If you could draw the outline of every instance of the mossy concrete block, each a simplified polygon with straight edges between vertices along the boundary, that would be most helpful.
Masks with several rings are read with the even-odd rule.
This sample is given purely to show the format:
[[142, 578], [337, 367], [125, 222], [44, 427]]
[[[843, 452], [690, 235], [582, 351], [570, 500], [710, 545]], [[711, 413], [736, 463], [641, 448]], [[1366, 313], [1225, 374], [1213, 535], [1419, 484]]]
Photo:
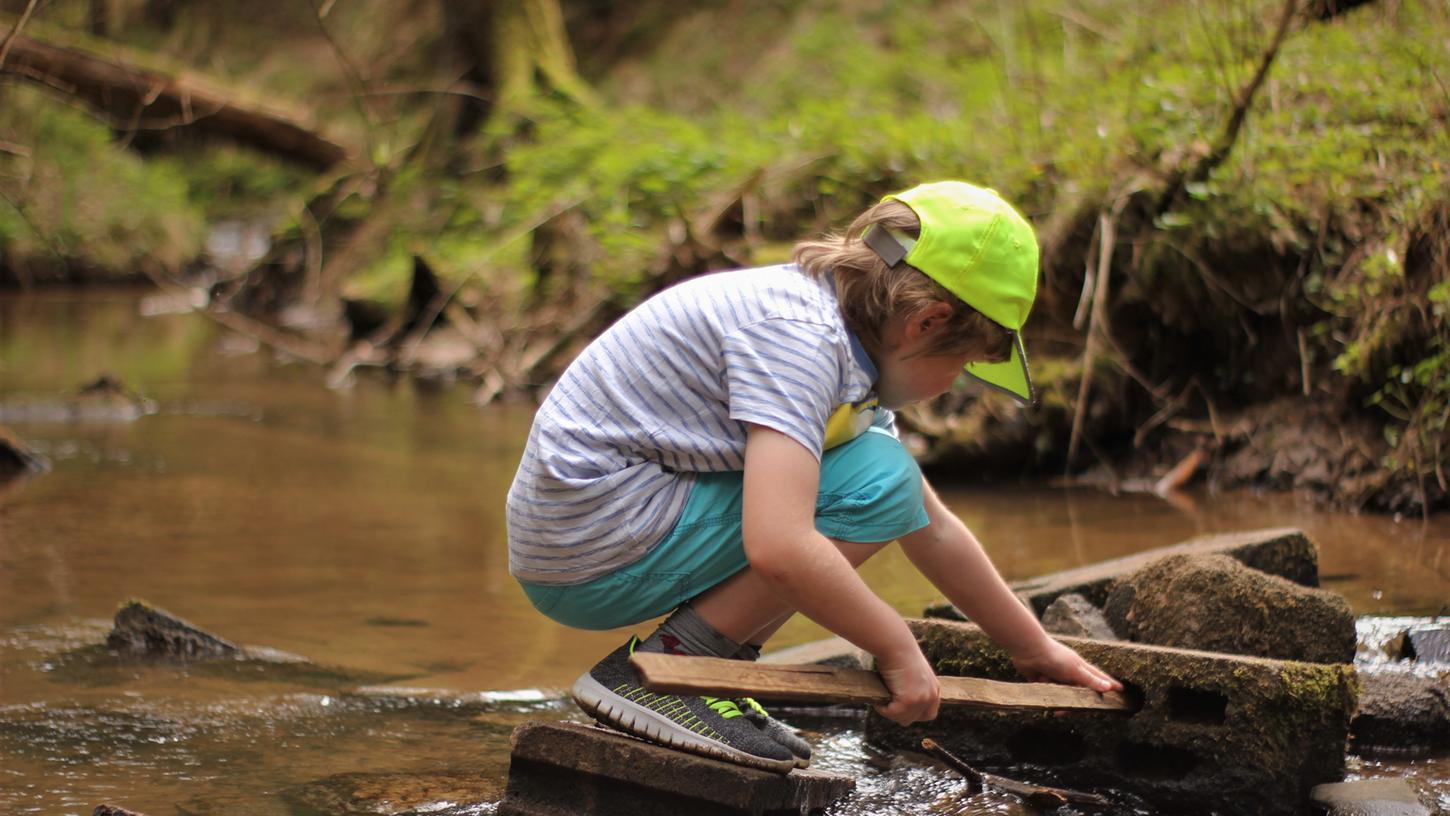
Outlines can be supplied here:
[[[1040, 617], [1048, 606], [1061, 595], [1075, 593], [1082, 595], [1095, 606], [1102, 607], [1116, 580], [1164, 557], [1181, 554], [1226, 554], [1254, 569], [1312, 587], [1318, 587], [1318, 547], [1301, 531], [1292, 527], [1207, 535], [1168, 546], [1012, 583], [1011, 587]], [[928, 617], [963, 620], [962, 613], [949, 604], [937, 604], [925, 610]]]
[[[1013, 769], [1015, 777], [1083, 789], [1117, 788], [1140, 796], [1167, 813], [1295, 814], [1304, 812], [1311, 787], [1343, 777], [1349, 725], [1359, 688], [1352, 665], [1302, 663], [1199, 652], [1146, 645], [1062, 637], [1057, 638], [1124, 682], [1130, 694], [1141, 695], [1142, 708], [1130, 716], [1107, 713], [1023, 713], [960, 708], [945, 709], [935, 721], [905, 729], [873, 713], [867, 717], [866, 738], [881, 745], [912, 749], [928, 736], [968, 761], [996, 771], [1023, 765], [1040, 766], [1040, 776]], [[1021, 681], [1007, 654], [972, 624], [922, 620], [910, 622], [926, 655], [939, 674]]]
[[1425, 677], [1405, 673], [1385, 671], [1363, 671], [1360, 676], [1362, 687], [1358, 712], [1351, 725], [1356, 752], [1367, 754], [1380, 754], [1404, 757], [1424, 756], [1450, 748], [1450, 679]]
[[1075, 592], [1057, 597], [1042, 614], [1042, 624], [1047, 631], [1054, 634], [1113, 641], [1120, 639], [1104, 615], [1102, 610], [1092, 604], [1084, 597]]
[[1116, 581], [1103, 609], [1110, 626], [1128, 640], [1150, 644], [1308, 662], [1352, 663], [1356, 647], [1355, 621], [1348, 603], [1336, 593], [1302, 586], [1286, 579], [1248, 568], [1238, 560], [1223, 554], [1183, 554], [1166, 557]]
[[1426, 805], [1406, 780], [1399, 778], [1381, 778], [1317, 785], [1311, 792], [1311, 802], [1327, 816], [1434, 816], [1437, 812]]
[[601, 728], [570, 723], [529, 722], [515, 729], [506, 794], [497, 812], [501, 816], [573, 816], [586, 813], [598, 816], [691, 816], [782, 815], [817, 813], [854, 790], [855, 782], [849, 777], [810, 770], [776, 774], [669, 749]]

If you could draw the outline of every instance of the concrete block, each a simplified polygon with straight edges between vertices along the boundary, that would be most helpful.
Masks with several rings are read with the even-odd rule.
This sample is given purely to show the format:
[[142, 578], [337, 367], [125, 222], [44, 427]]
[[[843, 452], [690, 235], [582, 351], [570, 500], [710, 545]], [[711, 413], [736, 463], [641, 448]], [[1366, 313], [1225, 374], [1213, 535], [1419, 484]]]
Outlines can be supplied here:
[[[1087, 790], [1109, 788], [1135, 793], [1166, 813], [1296, 814], [1305, 812], [1311, 787], [1343, 777], [1349, 723], [1359, 690], [1352, 665], [1300, 663], [1059, 636], [1059, 640], [1123, 681], [1129, 692], [1142, 697], [1142, 708], [1133, 715], [1085, 713], [1062, 715], [945, 708], [936, 721], [905, 729], [872, 713], [867, 720], [866, 737], [876, 744], [912, 749], [927, 735], [969, 762], [998, 770], [1025, 765], [1043, 769], [1037, 778], [1017, 767], [1010, 776]], [[1006, 653], [972, 624], [924, 620], [910, 622], [925, 654], [939, 674], [1021, 681]]]
[[530, 722], [515, 729], [506, 794], [497, 812], [501, 816], [573, 816], [586, 813], [598, 816], [735, 816], [742, 813], [756, 816], [816, 813], [854, 790], [855, 782], [850, 777], [810, 770], [777, 774], [672, 750], [598, 727], [567, 723]]
[[[1209, 535], [1168, 546], [1012, 583], [1012, 588], [1040, 617], [1050, 603], [1063, 594], [1079, 593], [1095, 606], [1102, 607], [1115, 580], [1166, 556], [1180, 554], [1226, 554], [1257, 570], [1282, 577], [1306, 586], [1318, 587], [1318, 563], [1316, 546], [1301, 530], [1282, 528]], [[926, 616], [962, 620], [962, 614], [949, 604], [937, 604], [926, 610]]]
[[1307, 662], [1348, 663], [1354, 660], [1357, 639], [1354, 617], [1347, 602], [1335, 592], [1304, 587], [1289, 580], [1248, 568], [1237, 560], [1222, 554], [1178, 555], [1163, 558], [1115, 581], [1103, 610], [1110, 626], [1128, 640], [1151, 644]]

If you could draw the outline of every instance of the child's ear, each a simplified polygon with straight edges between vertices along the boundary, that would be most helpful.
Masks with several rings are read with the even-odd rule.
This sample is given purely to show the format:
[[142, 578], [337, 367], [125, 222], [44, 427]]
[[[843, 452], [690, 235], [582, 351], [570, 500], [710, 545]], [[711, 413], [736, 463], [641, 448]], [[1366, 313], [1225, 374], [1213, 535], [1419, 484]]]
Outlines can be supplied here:
[[911, 322], [916, 325], [919, 334], [929, 334], [943, 325], [951, 318], [953, 311], [948, 304], [937, 301], [932, 303], [917, 313]]

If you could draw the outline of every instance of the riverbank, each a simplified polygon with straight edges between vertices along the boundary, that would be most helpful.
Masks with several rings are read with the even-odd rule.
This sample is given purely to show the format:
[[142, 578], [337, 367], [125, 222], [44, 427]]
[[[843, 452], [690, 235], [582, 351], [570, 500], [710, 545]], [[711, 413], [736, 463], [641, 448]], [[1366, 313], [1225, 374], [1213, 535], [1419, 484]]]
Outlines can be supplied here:
[[[188, 137], [185, 127], [151, 138], [84, 115], [25, 85], [12, 88], [15, 149], [0, 154], [18, 181], [0, 210], [1, 279], [13, 285], [141, 274], [274, 352], [316, 363], [318, 380], [337, 386], [372, 370], [471, 385], [476, 403], [535, 401], [583, 344], [636, 302], [679, 279], [711, 270], [786, 260], [792, 241], [840, 225], [883, 193], [944, 174], [989, 183], [1019, 204], [1038, 230], [1044, 258], [1039, 299], [1025, 332], [1043, 402], [1028, 412], [970, 391], [905, 414], [923, 460], [944, 470], [1032, 480], [1066, 477], [1119, 489], [1159, 482], [1201, 450], [1194, 477], [1213, 487], [1294, 487], [1337, 507], [1415, 516], [1448, 506], [1449, 331], [1442, 316], [1450, 254], [1450, 145], [1446, 9], [1433, 2], [1362, 3], [1315, 15], [1272, 0], [1195, 10], [1108, 1], [1089, 10], [1058, 3], [1016, 10], [989, 4], [882, 12], [875, 4], [826, 2], [756, 10], [652, 4], [612, 11], [562, 5], [561, 37], [577, 54], [577, 77], [561, 82], [552, 68], [502, 112], [489, 108], [467, 49], [450, 37], [446, 11], [359, 3], [316, 20], [306, 7], [260, 15], [224, 11], [116, 26], [109, 37], [201, 72], [226, 64], [229, 81], [284, 100], [309, 100], [314, 114], [369, 150], [320, 173], [247, 148]], [[271, 236], [248, 263], [223, 269], [207, 239], [208, 223], [240, 215], [266, 225]], [[432, 49], [450, 56], [424, 66], [407, 56]], [[73, 29], [81, 22], [59, 12], [45, 24]], [[391, 32], [412, 31], [409, 49], [397, 49]], [[258, 57], [257, 41], [283, 44]]]

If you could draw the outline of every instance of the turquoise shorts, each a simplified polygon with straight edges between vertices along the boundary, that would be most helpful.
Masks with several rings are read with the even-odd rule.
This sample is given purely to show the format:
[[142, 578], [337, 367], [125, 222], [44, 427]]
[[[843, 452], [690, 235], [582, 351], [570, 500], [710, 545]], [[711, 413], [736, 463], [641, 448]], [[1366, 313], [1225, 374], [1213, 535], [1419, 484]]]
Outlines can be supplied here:
[[[623, 627], [663, 615], [747, 567], [742, 532], [743, 472], [699, 473], [680, 518], [662, 541], [640, 560], [579, 585], [546, 585], [521, 582], [526, 595], [538, 610], [558, 622], [575, 628], [599, 630]], [[822, 459], [820, 486], [815, 509], [815, 528], [830, 538], [851, 542], [874, 543], [890, 541], [926, 526], [921, 473], [915, 461], [894, 436], [874, 427], [851, 441], [826, 451]]]

